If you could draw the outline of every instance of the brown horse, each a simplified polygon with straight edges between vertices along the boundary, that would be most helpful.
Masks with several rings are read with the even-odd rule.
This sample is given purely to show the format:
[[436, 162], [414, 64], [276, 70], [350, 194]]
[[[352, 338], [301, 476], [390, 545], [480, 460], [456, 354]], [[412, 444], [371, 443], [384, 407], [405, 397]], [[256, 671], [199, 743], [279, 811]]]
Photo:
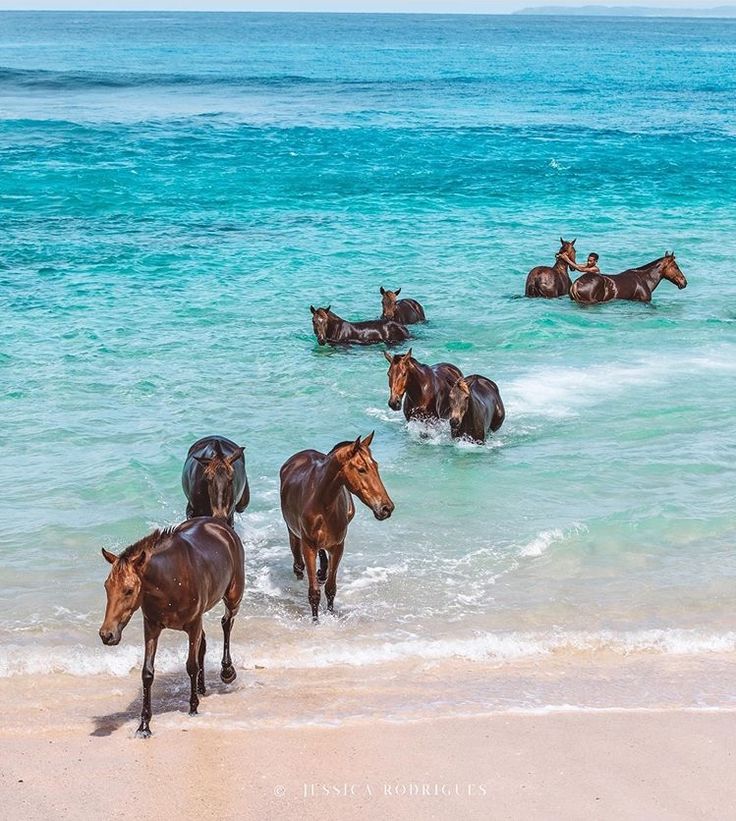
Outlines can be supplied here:
[[615, 275], [608, 275], [588, 273], [584, 274], [575, 281], [570, 290], [570, 298], [580, 304], [596, 304], [617, 299], [650, 302], [654, 291], [663, 278], [672, 282], [680, 289], [687, 287], [687, 280], [677, 264], [674, 253], [665, 252], [664, 256], [638, 268], [630, 269]]
[[505, 411], [497, 384], [481, 375], [471, 375], [457, 380], [450, 393], [450, 412], [449, 416], [452, 438], [468, 438], [478, 442], [485, 442], [487, 431], [496, 432], [501, 426], [505, 418]]
[[450, 406], [449, 399], [451, 388], [462, 376], [461, 371], [454, 365], [447, 363], [439, 363], [432, 366], [420, 363], [412, 357], [412, 348], [407, 353], [394, 355], [384, 352], [384, 356], [389, 363], [388, 378], [390, 395], [387, 404], [394, 410], [401, 409], [403, 400], [403, 411], [406, 419], [444, 419], [448, 417]]
[[386, 290], [381, 286], [380, 291], [382, 298], [382, 318], [385, 319], [395, 320], [405, 325], [425, 322], [426, 318], [424, 310], [421, 304], [415, 300], [406, 298], [399, 300], [397, 298], [401, 291], [400, 287], [396, 291]]
[[182, 487], [188, 501], [186, 515], [188, 519], [201, 516], [211, 516], [225, 519], [232, 527], [234, 511], [243, 512], [249, 504], [250, 494], [244, 459], [244, 449], [231, 440], [217, 436], [201, 438], [190, 447], [184, 465], [182, 475]]
[[331, 305], [324, 308], [315, 308], [311, 306], [313, 329], [319, 344], [324, 345], [329, 342], [335, 344], [368, 344], [385, 343], [391, 345], [408, 339], [410, 335], [406, 327], [397, 321], [384, 319], [355, 322], [345, 320], [331, 312]]
[[154, 663], [158, 639], [163, 628], [186, 631], [189, 639], [189, 651], [186, 668], [190, 678], [190, 715], [197, 714], [198, 694], [205, 694], [204, 660], [206, 645], [201, 616], [222, 599], [225, 605], [225, 614], [222, 619], [224, 643], [221, 671], [222, 682], [231, 683], [236, 678], [229, 647], [232, 622], [239, 609], [244, 589], [244, 551], [239, 536], [221, 519], [197, 518], [165, 530], [157, 530], [116, 556], [103, 548], [102, 555], [113, 566], [105, 583], [107, 598], [105, 617], [99, 632], [102, 642], [109, 646], [118, 645], [124, 629], [137, 608], [143, 608], [145, 655], [142, 673], [143, 689], [143, 704], [137, 736], [150, 737], [151, 689], [154, 677]]
[[[314, 622], [318, 621], [320, 597], [320, 581], [326, 581], [325, 588], [328, 611], [333, 612], [338, 567], [343, 553], [348, 526], [355, 513], [352, 493], [372, 510], [376, 519], [384, 520], [390, 517], [395, 507], [383, 484], [370, 448], [374, 432], [361, 441], [360, 436], [353, 442], [340, 442], [327, 454], [312, 450], [300, 451], [286, 461], [280, 471], [281, 486], [280, 491], [282, 513], [288, 529], [295, 576], [301, 580], [306, 566], [309, 587], [308, 596]], [[320, 561], [319, 574], [316, 567], [318, 553]]]
[[575, 239], [566, 242], [561, 236], [560, 241], [561, 246], [553, 266], [537, 266], [529, 272], [526, 282], [525, 295], [531, 297], [555, 298], [569, 294], [571, 282], [569, 275], [569, 266], [561, 257], [561, 255], [567, 256], [570, 260], [575, 261]]

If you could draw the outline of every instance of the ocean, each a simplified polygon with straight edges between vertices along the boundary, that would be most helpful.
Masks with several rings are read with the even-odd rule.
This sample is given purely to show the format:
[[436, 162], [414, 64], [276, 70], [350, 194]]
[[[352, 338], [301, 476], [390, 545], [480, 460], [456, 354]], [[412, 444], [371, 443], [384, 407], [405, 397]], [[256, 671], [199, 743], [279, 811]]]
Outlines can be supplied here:
[[[358, 717], [369, 703], [382, 715], [417, 715], [425, 708], [455, 710], [736, 706], [731, 673], [734, 656], [736, 403], [736, 21], [489, 16], [1, 12], [0, 16], [0, 402], [0, 676], [85, 675], [106, 682], [140, 674], [142, 623], [136, 615], [117, 648], [103, 648], [97, 635], [105, 605], [103, 546], [115, 551], [185, 514], [179, 474], [188, 448], [198, 437], [218, 433], [244, 444], [253, 501], [236, 523], [246, 548], [247, 589], [232, 638], [240, 686], [253, 693], [256, 664], [283, 699], [304, 681], [343, 680], [341, 695], [324, 689], [333, 716]], [[327, 305], [351, 320], [378, 316], [381, 285], [421, 301], [430, 321], [414, 329], [413, 352], [421, 362], [449, 361], [499, 383], [507, 422], [484, 446], [454, 443], [447, 428], [423, 429], [390, 410], [383, 348], [320, 348], [312, 333], [309, 305]], [[278, 498], [278, 467], [298, 449], [330, 447], [376, 429], [373, 450], [397, 510], [383, 523], [359, 504], [338, 578], [337, 615], [311, 625], [305, 583], [296, 582]], [[664, 281], [650, 304], [618, 303], [585, 309], [567, 300], [523, 299], [526, 272], [553, 260], [561, 237], [576, 237], [579, 259], [596, 250], [604, 273], [641, 265], [673, 249], [689, 284], [683, 292]], [[183, 672], [185, 636], [171, 633], [163, 637], [158, 670]], [[219, 608], [209, 617], [210, 665], [216, 664]], [[381, 698], [362, 697], [381, 681]]]

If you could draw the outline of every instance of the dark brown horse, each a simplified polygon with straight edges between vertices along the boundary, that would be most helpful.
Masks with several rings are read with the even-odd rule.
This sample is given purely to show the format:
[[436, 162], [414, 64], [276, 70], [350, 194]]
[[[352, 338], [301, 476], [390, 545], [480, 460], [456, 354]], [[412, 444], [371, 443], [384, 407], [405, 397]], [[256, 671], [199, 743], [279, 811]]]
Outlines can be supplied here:
[[328, 343], [339, 344], [360, 344], [364, 345], [380, 343], [393, 344], [406, 340], [411, 336], [404, 325], [393, 320], [386, 320], [382, 319], [357, 322], [352, 322], [342, 319], [331, 311], [330, 306], [323, 308], [310, 307], [314, 332], [320, 345]]
[[99, 632], [102, 642], [109, 646], [118, 645], [124, 629], [137, 608], [143, 608], [145, 655], [142, 673], [143, 689], [143, 704], [137, 736], [150, 737], [151, 699], [155, 656], [160, 633], [165, 628], [185, 631], [189, 639], [189, 652], [186, 667], [190, 680], [190, 715], [196, 714], [199, 701], [198, 694], [205, 694], [204, 661], [206, 646], [201, 617], [221, 599], [226, 606], [222, 620], [224, 643], [221, 671], [222, 682], [231, 683], [236, 678], [229, 647], [232, 622], [239, 609], [244, 589], [244, 553], [242, 544], [236, 532], [222, 521], [210, 518], [197, 518], [165, 530], [158, 530], [126, 549], [118, 557], [102, 548], [103, 557], [113, 566], [105, 583], [107, 598], [105, 617]]
[[[390, 517], [395, 507], [383, 484], [370, 450], [372, 433], [361, 442], [360, 436], [353, 442], [340, 442], [327, 454], [312, 450], [300, 451], [286, 461], [280, 471], [282, 513], [288, 529], [293, 559], [293, 569], [297, 579], [302, 579], [306, 565], [309, 587], [308, 596], [314, 622], [318, 620], [320, 597], [320, 581], [326, 581], [325, 588], [328, 610], [333, 612], [338, 567], [343, 553], [348, 526], [355, 513], [352, 493], [372, 510], [376, 519], [384, 520]], [[315, 567], [319, 553], [320, 571]]]
[[421, 304], [415, 300], [407, 298], [399, 300], [397, 298], [401, 291], [400, 287], [396, 291], [386, 290], [381, 286], [380, 291], [382, 298], [382, 318], [385, 319], [395, 320], [405, 325], [418, 323], [426, 321], [425, 313]]
[[570, 298], [580, 304], [595, 304], [620, 299], [647, 302], [651, 301], [653, 292], [663, 278], [669, 280], [680, 289], [687, 287], [687, 280], [677, 264], [674, 253], [665, 252], [664, 256], [638, 268], [630, 269], [615, 275], [608, 275], [588, 273], [584, 274], [575, 281], [570, 290]]
[[245, 510], [250, 500], [250, 492], [245, 468], [244, 449], [231, 440], [217, 436], [201, 438], [190, 447], [184, 465], [182, 475], [182, 486], [188, 502], [186, 513], [187, 518], [202, 516], [211, 516], [225, 519], [232, 526], [234, 511], [241, 512]]
[[452, 438], [468, 438], [478, 442], [484, 442], [488, 431], [496, 432], [504, 422], [505, 411], [497, 384], [481, 375], [471, 375], [459, 379], [452, 388], [450, 395], [450, 412], [449, 416]]
[[388, 378], [390, 395], [387, 404], [394, 410], [399, 410], [402, 406], [406, 419], [444, 419], [448, 417], [450, 407], [449, 400], [451, 387], [462, 377], [461, 371], [454, 365], [447, 363], [439, 363], [432, 366], [420, 363], [412, 357], [412, 348], [407, 353], [394, 355], [384, 352], [384, 356], [389, 363]]
[[525, 295], [529, 297], [555, 298], [569, 294], [571, 282], [569, 275], [569, 266], [560, 256], [564, 255], [574, 262], [576, 253], [574, 247], [576, 240], [566, 241], [560, 237], [561, 246], [553, 266], [537, 266], [529, 272], [526, 282]]

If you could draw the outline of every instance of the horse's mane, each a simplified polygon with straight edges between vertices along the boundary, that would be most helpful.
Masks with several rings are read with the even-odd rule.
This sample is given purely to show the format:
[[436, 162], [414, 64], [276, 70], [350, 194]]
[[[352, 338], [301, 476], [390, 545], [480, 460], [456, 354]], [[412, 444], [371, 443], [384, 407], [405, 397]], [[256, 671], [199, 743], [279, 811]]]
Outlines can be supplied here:
[[650, 262], [643, 265], [632, 268], [626, 270], [633, 271], [643, 271], [649, 269], [666, 258], [663, 255], [662, 257], [655, 259]]
[[118, 559], [124, 561], [128, 561], [135, 558], [145, 551], [154, 549], [162, 539], [172, 534], [177, 526], [169, 526], [154, 531], [133, 544], [125, 548], [120, 554]]

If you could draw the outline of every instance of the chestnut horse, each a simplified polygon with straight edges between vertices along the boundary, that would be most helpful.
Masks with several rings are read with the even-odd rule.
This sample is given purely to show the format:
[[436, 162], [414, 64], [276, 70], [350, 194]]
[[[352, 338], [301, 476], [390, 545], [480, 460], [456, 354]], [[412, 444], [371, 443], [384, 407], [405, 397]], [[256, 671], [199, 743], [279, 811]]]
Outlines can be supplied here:
[[564, 255], [574, 262], [576, 253], [574, 247], [576, 240], [566, 241], [561, 237], [560, 242], [561, 246], [556, 256], [556, 260], [553, 266], [537, 266], [529, 272], [526, 282], [525, 295], [531, 297], [555, 298], [569, 294], [571, 282], [569, 275], [569, 266], [560, 256]]
[[[313, 621], [317, 622], [320, 599], [320, 581], [326, 581], [325, 588], [328, 611], [333, 612], [338, 567], [343, 553], [348, 526], [355, 513], [352, 493], [373, 511], [375, 518], [382, 521], [390, 517], [395, 507], [384, 486], [369, 448], [374, 436], [373, 432], [362, 441], [360, 436], [353, 442], [340, 442], [327, 455], [312, 449], [298, 452], [285, 462], [280, 471], [280, 489], [282, 514], [287, 526], [293, 558], [293, 571], [301, 581], [306, 566], [309, 587], [308, 595]], [[319, 552], [320, 572], [315, 568]]]
[[217, 436], [201, 438], [190, 447], [184, 465], [182, 475], [182, 486], [188, 502], [186, 512], [187, 519], [202, 516], [211, 516], [225, 519], [232, 526], [234, 520], [233, 513], [244, 511], [250, 502], [250, 494], [244, 459], [244, 449], [231, 440]]
[[654, 291], [663, 278], [673, 282], [680, 290], [687, 286], [687, 280], [677, 264], [674, 253], [665, 252], [664, 256], [638, 268], [630, 269], [615, 275], [608, 275], [588, 273], [584, 274], [575, 281], [570, 290], [570, 298], [580, 304], [596, 304], [617, 299], [650, 302]]
[[156, 531], [125, 549], [118, 557], [103, 548], [102, 555], [113, 566], [105, 583], [107, 602], [104, 620], [99, 632], [102, 642], [109, 646], [118, 645], [124, 629], [137, 608], [143, 608], [145, 655], [142, 672], [143, 702], [140, 724], [137, 731], [139, 737], [150, 737], [151, 699], [155, 656], [160, 633], [165, 628], [186, 631], [189, 639], [189, 652], [186, 667], [190, 680], [190, 715], [196, 715], [199, 702], [198, 694], [205, 694], [204, 661], [206, 646], [201, 617], [221, 599], [225, 605], [225, 614], [222, 619], [224, 646], [220, 676], [223, 682], [230, 683], [237, 677], [230, 656], [230, 634], [233, 620], [239, 609], [244, 589], [244, 550], [240, 539], [233, 529], [219, 519], [204, 517], [187, 521], [175, 527]]
[[401, 291], [400, 287], [396, 291], [386, 290], [381, 286], [380, 291], [382, 298], [382, 318], [385, 319], [395, 320], [405, 325], [418, 323], [426, 321], [425, 313], [421, 304], [415, 300], [406, 298], [397, 301], [397, 298]]
[[319, 344], [323, 346], [327, 343], [346, 344], [374, 344], [383, 342], [390, 345], [408, 339], [410, 335], [406, 327], [397, 321], [384, 319], [355, 322], [344, 320], [332, 312], [329, 305], [325, 308], [317, 308], [311, 307], [313, 329]]
[[407, 421], [415, 418], [434, 419], [444, 419], [448, 417], [450, 408], [449, 399], [451, 387], [462, 377], [461, 371], [454, 365], [447, 363], [439, 363], [431, 366], [420, 363], [412, 357], [412, 348], [407, 353], [394, 355], [384, 352], [384, 356], [389, 363], [388, 378], [390, 395], [387, 404], [394, 410], [401, 410], [403, 401], [403, 411]]
[[491, 380], [481, 375], [471, 375], [459, 379], [452, 388], [450, 394], [450, 412], [449, 416], [452, 438], [468, 438], [478, 442], [485, 442], [487, 431], [496, 432], [504, 422], [505, 411], [497, 384]]

